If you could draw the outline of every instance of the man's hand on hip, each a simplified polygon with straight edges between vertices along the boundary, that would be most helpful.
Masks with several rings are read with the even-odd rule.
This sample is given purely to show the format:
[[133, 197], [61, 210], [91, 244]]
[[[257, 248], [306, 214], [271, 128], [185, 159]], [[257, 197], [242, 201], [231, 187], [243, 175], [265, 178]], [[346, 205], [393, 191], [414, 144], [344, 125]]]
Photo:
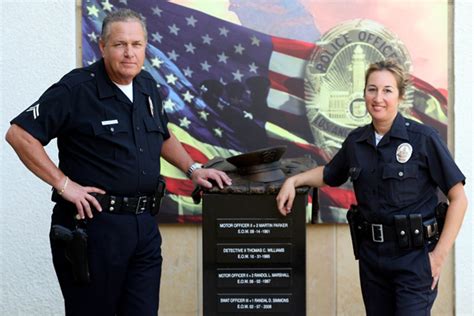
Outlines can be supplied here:
[[64, 189], [61, 196], [66, 200], [72, 203], [76, 206], [77, 211], [80, 218], [83, 219], [87, 216], [89, 218], [93, 218], [92, 206], [99, 211], [103, 211], [99, 203], [95, 197], [89, 193], [96, 193], [103, 194], [107, 193], [103, 190], [95, 187], [86, 186], [82, 186], [77, 183], [73, 181], [69, 180], [69, 184]]

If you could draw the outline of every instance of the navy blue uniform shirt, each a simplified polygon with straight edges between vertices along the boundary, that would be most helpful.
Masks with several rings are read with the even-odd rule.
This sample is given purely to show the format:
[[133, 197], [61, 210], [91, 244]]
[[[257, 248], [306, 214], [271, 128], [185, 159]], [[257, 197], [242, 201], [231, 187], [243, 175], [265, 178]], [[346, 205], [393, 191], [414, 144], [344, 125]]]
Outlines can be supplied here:
[[[438, 186], [445, 195], [456, 184], [465, 181], [465, 177], [454, 162], [446, 146], [434, 129], [430, 127], [405, 118], [401, 114], [397, 114], [390, 131], [386, 134], [376, 147], [374, 131], [372, 124], [357, 128], [348, 135], [341, 148], [331, 161], [324, 167], [324, 182], [331, 186], [338, 186], [346, 182], [348, 178], [352, 181], [359, 209], [366, 220], [372, 223], [393, 224], [393, 215], [421, 213], [424, 218], [432, 218], [438, 201], [437, 192]], [[411, 157], [405, 162], [399, 162], [396, 157], [399, 146], [408, 143], [412, 148]]]
[[29, 108], [10, 122], [19, 125], [44, 145], [48, 144], [50, 140], [57, 137], [59, 153], [59, 167], [69, 178], [83, 186], [93, 186], [103, 189], [109, 194], [125, 196], [136, 196], [152, 193], [156, 187], [160, 171], [160, 158], [162, 143], [170, 136], [167, 127], [168, 119], [162, 108], [162, 103], [156, 83], [149, 73], [142, 71], [133, 79], [134, 100], [133, 104], [125, 95], [109, 78], [105, 70], [104, 62], [101, 60], [88, 67], [73, 70], [52, 86]]

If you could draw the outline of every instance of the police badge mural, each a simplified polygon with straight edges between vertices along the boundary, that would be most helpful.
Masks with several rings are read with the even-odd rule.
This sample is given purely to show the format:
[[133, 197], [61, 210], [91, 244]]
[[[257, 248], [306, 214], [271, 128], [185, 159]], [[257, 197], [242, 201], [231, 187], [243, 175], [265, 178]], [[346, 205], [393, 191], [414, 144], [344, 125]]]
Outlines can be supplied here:
[[[322, 36], [321, 40], [317, 42], [318, 47], [312, 55], [306, 69], [305, 84], [305, 92], [306, 114], [316, 143], [332, 156], [338, 150], [350, 131], [357, 127], [370, 123], [370, 117], [366, 109], [363, 95], [365, 71], [369, 64], [387, 58], [397, 59], [404, 66], [406, 71], [410, 71], [411, 63], [408, 51], [395, 34], [376, 22], [369, 20], [358, 19], [342, 23], [333, 28]], [[402, 114], [411, 117], [409, 109], [413, 106], [414, 95], [413, 87], [409, 87], [404, 102], [399, 107]]]
[[[102, 20], [111, 10], [127, 7], [141, 13], [148, 21], [148, 44], [144, 67], [159, 84], [163, 100], [162, 108], [169, 119], [168, 126], [196, 161], [204, 164], [217, 157], [228, 157], [272, 146], [287, 146], [285, 158], [309, 157], [322, 166], [333, 157], [350, 131], [370, 122], [363, 98], [364, 72], [370, 63], [386, 58], [395, 58], [413, 75], [413, 82], [400, 109], [404, 116], [434, 127], [446, 141], [447, 135], [448, 55], [448, 1], [388, 1], [266, 0], [193, 1], [176, 0], [172, 3], [149, 0], [114, 1], [82, 0], [82, 65], [89, 65], [101, 58], [98, 42]], [[201, 221], [201, 205], [195, 205], [191, 197], [195, 185], [182, 172], [163, 160], [161, 172], [168, 184], [158, 221], [178, 223]], [[313, 222], [344, 222], [346, 209], [356, 201], [350, 183], [338, 188], [322, 188], [311, 200], [307, 210], [307, 220]], [[407, 145], [397, 152], [400, 163], [411, 157]], [[148, 112], [157, 114], [157, 104], [148, 103]], [[401, 16], [412, 23], [400, 23]], [[30, 110], [34, 116], [41, 112]]]

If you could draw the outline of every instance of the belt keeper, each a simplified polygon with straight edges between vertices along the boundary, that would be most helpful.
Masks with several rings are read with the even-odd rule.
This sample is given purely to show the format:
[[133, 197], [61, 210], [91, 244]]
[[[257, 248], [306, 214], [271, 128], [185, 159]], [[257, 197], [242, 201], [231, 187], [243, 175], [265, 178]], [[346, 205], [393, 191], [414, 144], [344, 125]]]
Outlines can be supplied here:
[[424, 236], [427, 240], [432, 239], [439, 239], [439, 229], [436, 217], [431, 219], [424, 222], [423, 223], [425, 235]]
[[60, 190], [56, 190], [59, 195], [62, 196], [65, 191], [66, 188], [69, 182], [69, 179], [67, 175], [63, 186]]

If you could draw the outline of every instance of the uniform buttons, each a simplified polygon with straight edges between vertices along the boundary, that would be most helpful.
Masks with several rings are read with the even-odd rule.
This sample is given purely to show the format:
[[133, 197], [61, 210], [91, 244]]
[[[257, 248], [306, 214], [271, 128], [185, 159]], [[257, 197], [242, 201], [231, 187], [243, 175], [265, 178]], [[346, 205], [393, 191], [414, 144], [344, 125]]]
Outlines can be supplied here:
[[140, 127], [138, 126], [136, 126], [136, 130], [139, 131], [140, 129]]
[[143, 148], [139, 148], [139, 151], [142, 152], [144, 151]]
[[143, 170], [142, 173], [142, 175], [146, 175], [146, 171]]
[[111, 132], [114, 132], [114, 128], [112, 126], [110, 129]]
[[90, 74], [91, 77], [95, 77], [95, 74], [93, 73]]
[[417, 229], [415, 229], [414, 234], [417, 235], [421, 232]]
[[109, 209], [109, 211], [114, 211], [114, 207], [112, 205]]
[[401, 171], [397, 174], [401, 177], [403, 177], [404, 173]]
[[405, 235], [405, 231], [403, 230], [401, 230], [400, 233], [401, 236], [404, 236]]
[[405, 126], [409, 126], [410, 124], [411, 123], [407, 122], [406, 121]]

